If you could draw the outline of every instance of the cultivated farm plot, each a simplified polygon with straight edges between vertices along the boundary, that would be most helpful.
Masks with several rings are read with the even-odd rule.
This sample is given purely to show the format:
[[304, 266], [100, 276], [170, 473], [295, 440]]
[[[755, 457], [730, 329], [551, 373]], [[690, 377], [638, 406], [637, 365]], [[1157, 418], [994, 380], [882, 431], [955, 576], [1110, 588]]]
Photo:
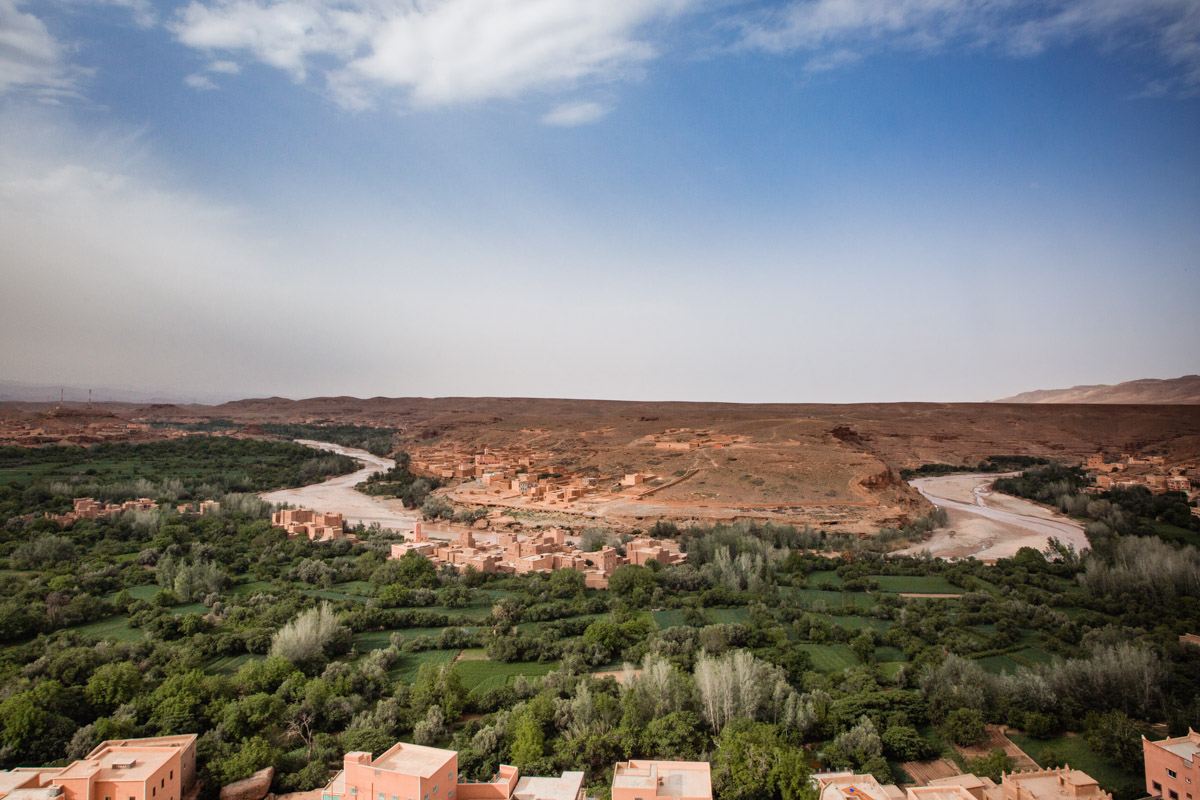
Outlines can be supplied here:
[[414, 681], [422, 664], [443, 664], [453, 662], [459, 650], [430, 650], [417, 653], [402, 653], [401, 656], [388, 672], [388, 676], [392, 680]]
[[819, 602], [824, 604], [826, 609], [834, 609], [846, 606], [868, 609], [874, 607], [877, 603], [876, 597], [863, 592], [844, 592], [828, 590], [786, 587], [780, 590], [786, 598], [807, 603], [811, 605]]
[[857, 658], [846, 645], [840, 644], [827, 645], [819, 644], [797, 644], [796, 647], [809, 654], [814, 669], [823, 672], [840, 672], [859, 663]]
[[707, 616], [715, 623], [721, 624], [744, 623], [749, 621], [750, 615], [749, 609], [744, 607], [728, 608], [706, 609]]
[[964, 592], [963, 588], [956, 586], [941, 576], [871, 576], [878, 585], [878, 591], [896, 593], [933, 593], [960, 594]]
[[887, 645], [875, 647], [875, 660], [880, 663], [885, 663], [902, 662], [906, 660], [903, 651], [899, 648]]
[[869, 629], [881, 632], [886, 630], [892, 626], [892, 621], [870, 617], [847, 615], [827, 615], [835, 624], [850, 631]]
[[814, 589], [829, 588], [839, 590], [843, 583], [842, 577], [834, 570], [819, 570], [808, 574], [807, 579], [807, 586]]
[[233, 594], [239, 597], [248, 597], [258, 593], [272, 593], [278, 591], [277, 587], [271, 581], [252, 581], [231, 587], [228, 591]]
[[559, 667], [559, 662], [499, 662], [484, 660], [468, 660], [464, 659], [456, 663], [455, 668], [461, 678], [464, 688], [471, 692], [480, 693], [510, 684], [517, 676], [522, 675], [532, 679], [543, 676]]
[[664, 630], [673, 627], [682, 627], [687, 625], [684, 619], [684, 611], [680, 609], [664, 609], [651, 612], [657, 627]]
[[981, 658], [977, 660], [981, 667], [986, 671], [993, 674], [1008, 673], [1012, 673], [1018, 670], [1021, 665], [1004, 655], [994, 655]]
[[128, 615], [116, 615], [77, 626], [69, 629], [83, 636], [107, 639], [113, 639], [124, 642], [132, 642], [141, 641], [145, 635], [141, 629], [131, 628]]
[[265, 656], [257, 654], [242, 653], [237, 655], [217, 657], [205, 665], [205, 670], [211, 674], [219, 674], [229, 676], [234, 675], [242, 666], [253, 661], [262, 660]]
[[194, 613], [203, 615], [209, 613], [209, 608], [202, 603], [190, 603], [169, 608], [172, 614], [178, 616]]
[[1053, 655], [1047, 651], [1039, 647], [1026, 647], [1007, 654], [1010, 659], [1020, 664], [1035, 665], [1045, 665], [1050, 664], [1053, 660]]

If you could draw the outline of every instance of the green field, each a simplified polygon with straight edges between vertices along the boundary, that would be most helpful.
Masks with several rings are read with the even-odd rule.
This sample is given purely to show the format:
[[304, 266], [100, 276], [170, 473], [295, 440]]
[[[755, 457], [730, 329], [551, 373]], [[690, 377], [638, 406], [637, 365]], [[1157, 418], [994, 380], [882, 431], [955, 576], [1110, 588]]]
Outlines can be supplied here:
[[661, 629], [686, 626], [687, 624], [684, 619], [684, 611], [680, 609], [665, 609], [653, 611], [652, 616], [657, 626]]
[[1019, 664], [1030, 666], [1050, 664], [1053, 660], [1054, 656], [1047, 651], [1039, 647], [1026, 647], [1007, 654], [1007, 657]]
[[707, 609], [707, 616], [715, 623], [721, 624], [742, 623], [746, 623], [750, 617], [749, 609], [745, 607], [729, 608]]
[[838, 672], [858, 664], [858, 660], [846, 645], [838, 644], [829, 645], [815, 644], [797, 644], [796, 647], [809, 654], [814, 669], [824, 672]]
[[965, 592], [962, 588], [954, 585], [941, 576], [872, 576], [872, 580], [876, 581], [880, 591], [898, 593], [936, 593], [959, 594]]
[[191, 603], [172, 607], [170, 610], [173, 615], [182, 615], [194, 613], [203, 615], [209, 613], [209, 608], [202, 603]]
[[231, 676], [247, 663], [265, 658], [263, 655], [243, 653], [238, 655], [230, 656], [223, 656], [215, 658], [205, 665], [205, 670], [210, 673]]
[[809, 604], [820, 602], [824, 603], [826, 608], [831, 609], [842, 608], [845, 604], [866, 609], [874, 607], [877, 602], [876, 598], [869, 594], [862, 592], [845, 592], [816, 589], [805, 589], [790, 587], [784, 587], [780, 591], [783, 596], [788, 599]]
[[456, 663], [455, 669], [459, 674], [465, 688], [472, 692], [480, 693], [509, 684], [520, 674], [530, 678], [540, 677], [558, 668], [560, 662], [513, 662], [509, 663], [477, 660], [464, 660]]
[[839, 590], [843, 583], [841, 576], [834, 570], [819, 570], [808, 574], [807, 579], [809, 588], [818, 589], [827, 587]]
[[851, 631], [870, 629], [881, 632], [886, 630], [892, 626], [892, 621], [870, 617], [847, 615], [826, 615], [837, 625]]
[[419, 669], [422, 664], [443, 664], [452, 662], [458, 654], [459, 650], [431, 650], [418, 653], [402, 653], [401, 656], [388, 672], [389, 679], [410, 682], [415, 681]]
[[886, 645], [876, 647], [875, 652], [875, 657], [876, 661], [881, 663], [902, 662], [906, 660], [903, 651], [899, 648], [893, 646]]
[[985, 671], [996, 674], [1003, 673], [1012, 673], [1019, 669], [1021, 665], [1004, 655], [995, 655], [977, 659], [978, 663], [982, 666]]
[[240, 597], [247, 597], [257, 593], [272, 593], [278, 591], [274, 583], [267, 581], [251, 581], [249, 582], [237, 585], [228, 590], [229, 592]]
[[1169, 523], [1147, 520], [1159, 537], [1177, 544], [1188, 544], [1200, 547], [1200, 533], [1176, 526]]
[[1044, 766], [1042, 756], [1052, 750], [1060, 764], [1064, 763], [1088, 773], [1106, 790], [1112, 792], [1130, 784], [1136, 785], [1141, 789], [1137, 794], [1125, 796], [1141, 797], [1144, 793], [1143, 775], [1127, 772], [1091, 749], [1083, 736], [1060, 737], [1044, 740], [1025, 735], [1010, 732], [1008, 737], [1040, 765]]
[[127, 642], [141, 641], [145, 635], [142, 630], [130, 627], [128, 615], [116, 615], [74, 627], [70, 629], [83, 636], [99, 638], [109, 638]]

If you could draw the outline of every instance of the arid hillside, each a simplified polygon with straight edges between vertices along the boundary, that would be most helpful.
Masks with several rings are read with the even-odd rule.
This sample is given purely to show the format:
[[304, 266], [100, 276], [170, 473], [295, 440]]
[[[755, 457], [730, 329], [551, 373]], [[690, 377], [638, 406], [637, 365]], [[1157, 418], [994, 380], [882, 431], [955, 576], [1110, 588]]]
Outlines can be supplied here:
[[[397, 428], [405, 448], [417, 458], [428, 452], [451, 453], [467, 459], [485, 449], [528, 448], [552, 455], [552, 461], [571, 474], [594, 476], [600, 485], [611, 486], [628, 473], [645, 472], [658, 476], [653, 492], [633, 497], [621, 492], [606, 501], [570, 505], [567, 512], [632, 524], [654, 518], [699, 519], [772, 518], [866, 532], [916, 516], [928, 506], [898, 478], [899, 469], [935, 462], [971, 465], [989, 456], [1016, 454], [1043, 456], [1078, 463], [1094, 452], [1162, 454], [1172, 463], [1200, 458], [1200, 405], [940, 404], [920, 403], [836, 405], [633, 402], [512, 398], [373, 398], [329, 397], [294, 401], [281, 398], [251, 399], [214, 406], [108, 406], [106, 411], [135, 423], [230, 420], [239, 425], [270, 422], [349, 423]], [[8, 416], [10, 426], [20, 418], [46, 423], [46, 409], [23, 404]], [[141, 427], [141, 436], [171, 429]]]
[[1174, 379], [1143, 379], [1112, 385], [1082, 385], [1066, 389], [1029, 391], [996, 402], [1002, 403], [1035, 403], [1052, 404], [1073, 403], [1096, 404], [1200, 404], [1200, 375], [1189, 375]]

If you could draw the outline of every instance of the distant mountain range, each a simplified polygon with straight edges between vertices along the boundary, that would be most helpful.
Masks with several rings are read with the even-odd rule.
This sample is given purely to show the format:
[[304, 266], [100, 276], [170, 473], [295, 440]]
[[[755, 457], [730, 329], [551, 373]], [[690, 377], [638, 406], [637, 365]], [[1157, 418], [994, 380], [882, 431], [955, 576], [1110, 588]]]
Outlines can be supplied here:
[[1065, 389], [1029, 391], [996, 401], [1000, 403], [1073, 404], [1166, 404], [1195, 405], [1200, 404], [1200, 375], [1188, 375], [1173, 379], [1141, 379], [1113, 385], [1083, 385]]
[[173, 392], [149, 390], [125, 386], [109, 386], [99, 385], [91, 387], [67, 384], [40, 384], [6, 380], [0, 380], [0, 402], [58, 402], [61, 398], [67, 402], [87, 402], [90, 388], [93, 402], [162, 403], [198, 403], [215, 404], [235, 399], [226, 393], [198, 392], [185, 394]]

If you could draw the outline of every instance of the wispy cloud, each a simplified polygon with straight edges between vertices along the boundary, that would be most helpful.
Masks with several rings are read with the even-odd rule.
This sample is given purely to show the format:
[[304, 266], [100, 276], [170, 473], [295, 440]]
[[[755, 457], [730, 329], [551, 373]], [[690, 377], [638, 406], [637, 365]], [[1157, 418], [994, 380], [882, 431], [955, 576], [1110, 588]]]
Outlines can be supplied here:
[[321, 72], [334, 99], [351, 109], [372, 105], [389, 91], [399, 92], [413, 106], [444, 106], [572, 87], [584, 81], [605, 82], [627, 78], [659, 53], [645, 29], [686, 9], [694, 0], [440, 0], [386, 4], [368, 0], [195, 0], [181, 10], [171, 27], [182, 44], [205, 51], [250, 59], [284, 70], [298, 81], [308, 80], [311, 72]]
[[589, 124], [598, 121], [610, 113], [611, 107], [595, 102], [585, 101], [561, 104], [542, 117], [542, 121], [549, 125], [565, 127], [571, 127]]
[[22, 10], [17, 0], [0, 0], [0, 94], [21, 90], [33, 92], [50, 101], [76, 94], [78, 80], [86, 73], [69, 62], [65, 48], [50, 32], [42, 20], [33, 14]]
[[1014, 56], [1033, 56], [1052, 47], [1088, 40], [1108, 50], [1150, 46], [1178, 72], [1171, 81], [1182, 87], [1200, 87], [1200, 4], [1193, 0], [794, 0], [781, 7], [775, 6], [743, 19], [741, 45], [774, 53], [809, 53], [812, 72], [838, 66], [838, 54], [885, 51], [934, 52], [952, 47], [988, 48]]

